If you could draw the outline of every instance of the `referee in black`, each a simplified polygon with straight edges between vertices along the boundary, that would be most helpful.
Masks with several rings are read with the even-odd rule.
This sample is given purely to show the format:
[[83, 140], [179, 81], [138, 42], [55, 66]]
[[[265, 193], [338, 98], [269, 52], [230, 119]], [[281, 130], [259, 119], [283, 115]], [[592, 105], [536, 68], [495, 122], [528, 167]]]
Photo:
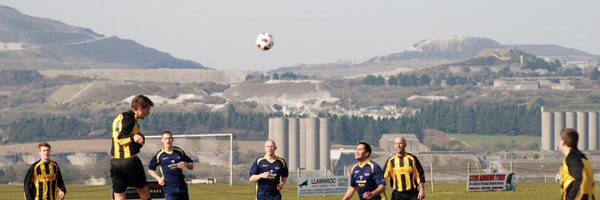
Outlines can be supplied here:
[[125, 191], [128, 186], [132, 186], [136, 188], [141, 200], [149, 200], [150, 196], [146, 181], [145, 171], [141, 161], [137, 156], [145, 142], [145, 138], [140, 129], [137, 120], [143, 119], [150, 114], [150, 109], [154, 103], [147, 97], [143, 95], [139, 95], [134, 97], [131, 103], [131, 109], [118, 115], [114, 120], [112, 126], [111, 164], [110, 168], [110, 172], [113, 185], [114, 200], [125, 200], [126, 196]]
[[388, 184], [393, 188], [392, 196], [392, 200], [425, 200], [425, 180], [424, 171], [421, 164], [417, 158], [417, 157], [405, 151], [406, 143], [404, 137], [397, 137], [394, 142], [395, 144], [396, 154], [390, 157], [386, 162], [384, 168], [384, 176], [386, 180], [390, 179]]

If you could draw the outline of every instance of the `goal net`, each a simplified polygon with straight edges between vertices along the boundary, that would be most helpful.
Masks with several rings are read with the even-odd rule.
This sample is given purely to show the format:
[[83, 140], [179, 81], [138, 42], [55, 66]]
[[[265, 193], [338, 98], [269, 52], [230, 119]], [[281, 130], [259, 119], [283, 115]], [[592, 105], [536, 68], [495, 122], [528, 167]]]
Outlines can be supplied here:
[[[205, 134], [173, 135], [174, 139], [173, 145], [179, 147], [184, 150], [187, 155], [194, 161], [194, 169], [190, 170], [184, 169], [183, 171], [186, 176], [186, 181], [193, 183], [205, 183], [228, 182], [231, 186], [233, 172], [232, 168], [233, 162], [233, 137], [231, 133], [222, 133], [218, 134]], [[142, 151], [138, 155], [146, 167], [153, 156], [163, 147], [160, 139], [160, 135], [152, 135], [150, 136], [145, 136], [146, 140]], [[149, 180], [153, 179], [151, 176]]]

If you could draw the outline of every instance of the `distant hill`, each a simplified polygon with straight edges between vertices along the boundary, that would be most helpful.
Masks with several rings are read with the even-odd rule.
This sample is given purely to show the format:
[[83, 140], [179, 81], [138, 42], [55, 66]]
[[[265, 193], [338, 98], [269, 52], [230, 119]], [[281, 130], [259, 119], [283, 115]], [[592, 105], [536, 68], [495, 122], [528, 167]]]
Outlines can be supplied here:
[[[408, 50], [383, 56], [377, 56], [365, 61], [355, 62], [348, 62], [328, 63], [312, 65], [301, 65], [281, 68], [270, 71], [279, 73], [288, 72], [327, 77], [347, 77], [372, 73], [385, 73], [408, 69], [420, 69], [434, 66], [459, 64], [470, 65], [495, 65], [519, 62], [520, 56], [514, 57], [516, 55], [524, 54], [525, 61], [535, 60], [537, 62], [541, 58], [557, 59], [561, 61], [579, 61], [600, 60], [600, 56], [591, 54], [575, 49], [562, 47], [557, 45], [503, 45], [489, 38], [475, 37], [441, 36], [423, 40], [412, 45]], [[520, 53], [510, 56], [502, 58], [502, 56], [490, 57], [480, 53], [487, 51], [492, 51], [495, 49], [518, 49]], [[511, 58], [507, 60], [504, 58]]]
[[71, 26], [58, 21], [25, 15], [13, 8], [5, 6], [0, 6], [0, 69], [79, 69], [102, 68], [137, 68], [141, 69], [164, 68], [181, 68], [208, 69], [200, 64], [192, 61], [175, 58], [169, 54], [152, 48], [146, 47], [132, 40], [126, 40], [115, 37], [106, 37], [89, 29]]
[[366, 62], [384, 61], [386, 62], [402, 60], [462, 60], [471, 58], [480, 52], [484, 49], [502, 47], [502, 45], [491, 39], [479, 37], [469, 37], [447, 36], [442, 36], [426, 39], [414, 44], [407, 50], [402, 52], [379, 57], [375, 57]]
[[593, 60], [600, 60], [600, 56], [591, 54], [583, 51], [571, 48], [568, 48], [557, 45], [552, 44], [546, 45], [522, 44], [517, 44], [515, 45], [505, 45], [508, 47], [516, 48], [532, 54], [538, 56], [558, 59], [562, 61], [578, 60], [582, 61]]

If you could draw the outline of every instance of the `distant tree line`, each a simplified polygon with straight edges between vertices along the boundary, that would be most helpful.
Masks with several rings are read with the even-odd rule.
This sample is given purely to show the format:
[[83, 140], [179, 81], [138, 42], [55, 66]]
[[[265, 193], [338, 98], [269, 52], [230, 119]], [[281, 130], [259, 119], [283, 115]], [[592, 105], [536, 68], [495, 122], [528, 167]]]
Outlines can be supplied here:
[[394, 86], [411, 87], [432, 85], [432, 83], [437, 86], [442, 85], [442, 81], [445, 81], [445, 84], [451, 86], [456, 85], [475, 84], [480, 81], [485, 80], [480, 77], [462, 76], [457, 76], [450, 74], [441, 73], [436, 76], [433, 80], [426, 74], [419, 75], [413, 74], [400, 74], [390, 76], [386, 81], [385, 77], [378, 75], [368, 75], [362, 80], [363, 84], [370, 85], [383, 85]]
[[[538, 106], [520, 105], [497, 105], [469, 107], [465, 106], [448, 104], [443, 102], [437, 102], [421, 107], [415, 116], [395, 118], [375, 118], [367, 116], [328, 115], [331, 138], [334, 143], [353, 144], [360, 140], [377, 143], [382, 134], [389, 133], [413, 133], [422, 139], [422, 130], [426, 128], [436, 129], [450, 133], [477, 134], [491, 135], [495, 134], [514, 135], [539, 135], [541, 115]], [[167, 129], [179, 134], [186, 134], [218, 132], [234, 132], [238, 139], [266, 139], [268, 130], [268, 118], [282, 115], [273, 113], [269, 114], [261, 113], [241, 113], [236, 111], [234, 106], [230, 105], [225, 112], [153, 112], [151, 116], [139, 122], [145, 134], [155, 135]], [[38, 117], [27, 117], [9, 124], [5, 130], [9, 135], [9, 142], [29, 142], [45, 140], [74, 139], [83, 138], [110, 138], [113, 115], [108, 115], [92, 120], [81, 117], [71, 117], [49, 115]], [[89, 134], [100, 130], [103, 134]]]
[[51, 115], [45, 116], [24, 118], [14, 122], [9, 125], [5, 132], [8, 133], [8, 139], [12, 142], [27, 142], [32, 141], [55, 140], [70, 139], [81, 138], [88, 135], [91, 130], [89, 125], [83, 121], [75, 117], [70, 117]]
[[452, 105], [439, 101], [429, 105], [423, 106], [416, 115], [421, 124], [426, 128], [436, 129], [450, 133], [473, 134], [492, 135], [496, 134], [511, 135], [529, 135], [536, 136], [540, 134], [541, 128], [541, 112], [539, 106], [523, 105], [496, 105], [474, 106], [470, 107], [459, 105]]

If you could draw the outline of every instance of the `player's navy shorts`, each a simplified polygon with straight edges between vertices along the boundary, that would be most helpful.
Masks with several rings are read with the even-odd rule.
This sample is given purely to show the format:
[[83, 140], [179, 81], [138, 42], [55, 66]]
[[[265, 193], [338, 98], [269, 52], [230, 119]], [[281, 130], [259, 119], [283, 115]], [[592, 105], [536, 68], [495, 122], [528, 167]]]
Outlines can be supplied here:
[[110, 172], [112, 180], [113, 186], [113, 191], [116, 193], [124, 193], [129, 185], [138, 188], [143, 188], [146, 184], [146, 177], [143, 165], [140, 159], [136, 155], [136, 157], [127, 158], [123, 159], [113, 158], [111, 160], [111, 165]]
[[165, 198], [169, 200], [189, 200], [189, 198], [187, 184], [184, 180], [180, 182], [167, 182], [165, 186]]

